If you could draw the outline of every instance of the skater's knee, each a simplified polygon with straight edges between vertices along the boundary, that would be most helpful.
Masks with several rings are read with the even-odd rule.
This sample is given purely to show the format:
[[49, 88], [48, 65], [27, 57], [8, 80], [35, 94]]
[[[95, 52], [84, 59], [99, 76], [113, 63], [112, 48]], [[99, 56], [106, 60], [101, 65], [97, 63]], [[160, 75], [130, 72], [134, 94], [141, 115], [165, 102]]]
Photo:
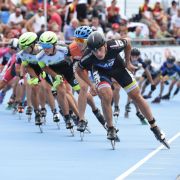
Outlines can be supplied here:
[[110, 102], [111, 103], [113, 95], [112, 97], [112, 90], [109, 88], [103, 88], [98, 91], [99, 96], [101, 99], [102, 100], [108, 102]]
[[83, 86], [82, 84], [80, 88], [82, 89], [80, 89], [81, 93], [87, 93], [88, 89], [88, 86], [85, 84], [83, 84]]

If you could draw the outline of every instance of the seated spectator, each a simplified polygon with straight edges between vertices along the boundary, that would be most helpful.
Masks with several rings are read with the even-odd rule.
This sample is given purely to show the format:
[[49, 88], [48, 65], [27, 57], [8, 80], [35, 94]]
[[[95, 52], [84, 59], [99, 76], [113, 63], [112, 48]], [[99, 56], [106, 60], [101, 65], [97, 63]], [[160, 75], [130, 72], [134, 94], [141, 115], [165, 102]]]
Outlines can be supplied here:
[[178, 6], [177, 8], [177, 2], [174, 0], [173, 0], [171, 4], [171, 8], [170, 6], [167, 10], [168, 25], [168, 29], [171, 31], [172, 31], [171, 26], [171, 22], [172, 16], [173, 16], [177, 14], [177, 10]]
[[152, 10], [149, 5], [149, 0], [145, 0], [143, 5], [139, 8], [139, 12], [141, 16], [141, 22], [147, 25], [148, 25], [149, 28], [151, 33], [152, 38], [154, 38], [156, 34], [156, 32], [160, 30], [160, 28], [154, 19], [153, 20]]
[[174, 15], [172, 18], [171, 22], [171, 26], [173, 33], [174, 36], [177, 36], [177, 33], [180, 28], [180, 8], [179, 6], [177, 13], [177, 15]]
[[173, 37], [172, 36], [168, 31], [167, 23], [166, 25], [165, 23], [160, 26], [161, 28], [161, 30], [157, 32], [156, 37], [156, 38], [161, 39], [169, 37]]
[[120, 21], [120, 13], [119, 15], [120, 11], [120, 10], [118, 6], [116, 6], [117, 2], [116, 0], [112, 0], [111, 3], [111, 7], [110, 5], [107, 9], [107, 14], [109, 24], [110, 23], [119, 23]]
[[159, 25], [163, 23], [166, 23], [167, 21], [167, 16], [164, 11], [162, 7], [161, 8], [161, 3], [160, 2], [156, 2], [154, 8], [152, 10], [153, 16], [156, 21]]
[[79, 26], [79, 22], [75, 17], [73, 20], [72, 18], [70, 25], [66, 26], [65, 27], [64, 32], [64, 36], [66, 41], [72, 41], [74, 38], [74, 33], [75, 29]]
[[170, 6], [167, 10], [167, 14], [168, 14], [170, 18], [175, 15], [177, 14], [177, 2], [174, 0], [173, 0], [171, 4], [171, 8]]
[[120, 39], [120, 35], [119, 31], [120, 27], [118, 23], [113, 23], [112, 25], [112, 29], [111, 30], [107, 32], [106, 37], [106, 39], [110, 40], [111, 39]]
[[32, 18], [27, 21], [26, 25], [26, 29], [31, 32], [35, 32], [36, 33], [40, 31], [43, 24], [44, 26], [45, 22], [45, 17], [43, 15], [43, 10], [41, 9], [39, 9], [37, 14], [35, 14]]

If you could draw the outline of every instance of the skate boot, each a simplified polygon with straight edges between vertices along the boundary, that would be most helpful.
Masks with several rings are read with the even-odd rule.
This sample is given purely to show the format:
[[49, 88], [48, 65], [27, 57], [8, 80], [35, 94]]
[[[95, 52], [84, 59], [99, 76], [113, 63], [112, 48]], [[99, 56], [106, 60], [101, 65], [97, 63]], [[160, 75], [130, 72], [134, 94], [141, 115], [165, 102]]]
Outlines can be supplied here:
[[160, 103], [161, 101], [161, 97], [157, 96], [159, 97], [157, 97], [151, 102], [154, 103]]
[[115, 106], [114, 112], [113, 115], [114, 116], [118, 117], [120, 112], [119, 106]]
[[80, 120], [77, 127], [77, 131], [84, 132], [86, 128], [88, 123], [86, 122], [88, 121]]
[[142, 124], [143, 125], [147, 125], [147, 121], [146, 123], [145, 118], [139, 111], [136, 113], [137, 116], [140, 120]]
[[41, 126], [42, 125], [41, 112], [39, 110], [35, 110], [35, 125]]
[[131, 110], [130, 103], [128, 103], [125, 107], [125, 113], [124, 117], [127, 118], [129, 117], [129, 113]]
[[56, 110], [55, 108], [53, 111], [53, 121], [57, 123], [58, 122], [60, 121], [59, 115]]
[[99, 109], [95, 109], [97, 110], [93, 111], [94, 114], [98, 120], [102, 125], [104, 128], [105, 124], [105, 120], [104, 117], [101, 113]]
[[75, 125], [76, 126], [77, 126], [79, 121], [79, 116], [78, 118], [75, 114], [71, 114], [71, 117]]
[[0, 104], [2, 104], [5, 96], [7, 94], [3, 91], [1, 91], [0, 94]]
[[33, 110], [31, 106], [28, 106], [26, 110], [26, 115], [32, 115], [32, 110]]
[[67, 129], [72, 129], [73, 127], [73, 120], [70, 118], [66, 119], [65, 118], [66, 128]]
[[165, 134], [160, 130], [158, 126], [154, 126], [156, 127], [151, 128], [151, 130], [154, 134], [157, 140], [159, 141], [165, 146], [169, 149], [170, 149], [170, 147], [168, 143], [165, 138]]
[[113, 127], [109, 127], [107, 131], [107, 139], [111, 140], [115, 140], [117, 136], [117, 132], [115, 128]]
[[169, 93], [165, 95], [160, 98], [164, 100], [169, 100], [170, 98], [170, 94]]
[[24, 108], [22, 104], [23, 103], [19, 103], [18, 107], [17, 108], [18, 113], [23, 113], [24, 112]]
[[41, 112], [40, 110], [41, 116], [43, 118], [45, 118], [47, 114], [47, 112], [46, 108], [41, 108]]

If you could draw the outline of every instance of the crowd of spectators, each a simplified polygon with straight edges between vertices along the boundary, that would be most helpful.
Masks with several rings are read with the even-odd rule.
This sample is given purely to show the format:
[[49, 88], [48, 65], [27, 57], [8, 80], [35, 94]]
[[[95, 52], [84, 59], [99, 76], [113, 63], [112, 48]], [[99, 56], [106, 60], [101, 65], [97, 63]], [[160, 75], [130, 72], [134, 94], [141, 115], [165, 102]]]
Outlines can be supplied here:
[[117, 5], [117, 0], [112, 0], [110, 6], [106, 7], [106, 0], [47, 0], [47, 26], [46, 23], [46, 18], [44, 15], [44, 0], [21, 0], [21, 3], [14, 5], [11, 0], [0, 0], [0, 42], [5, 42], [14, 37], [19, 37], [20, 34], [27, 31], [31, 31], [36, 32], [40, 36], [46, 29], [56, 32], [60, 40], [71, 41], [74, 39], [73, 34], [75, 29], [80, 25], [85, 25], [94, 26], [99, 31], [105, 33], [107, 39], [111, 39], [113, 38], [117, 39], [121, 37], [129, 37], [134, 40], [136, 44], [148, 44], [148, 39], [156, 39], [173, 38], [172, 43], [176, 43], [180, 44], [180, 8], [175, 0], [172, 1], [171, 6], [167, 9], [163, 9], [161, 2], [157, 0], [153, 7], [149, 6], [150, 0], [144, 0], [144, 3], [139, 8], [139, 13], [128, 19], [121, 15], [122, 8]]

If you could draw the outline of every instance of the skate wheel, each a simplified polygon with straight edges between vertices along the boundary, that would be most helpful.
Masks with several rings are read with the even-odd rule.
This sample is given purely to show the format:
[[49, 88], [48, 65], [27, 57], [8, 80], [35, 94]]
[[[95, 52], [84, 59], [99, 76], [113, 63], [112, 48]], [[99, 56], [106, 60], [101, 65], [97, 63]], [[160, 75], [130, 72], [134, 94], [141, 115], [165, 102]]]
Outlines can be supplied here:
[[31, 115], [28, 115], [28, 122], [32, 121], [31, 120]]
[[80, 132], [80, 137], [82, 142], [84, 137], [84, 132]]
[[59, 131], [60, 129], [60, 125], [57, 121], [56, 125], [57, 123], [57, 127]]
[[116, 141], [115, 140], [111, 140], [112, 149], [115, 150], [115, 143]]
[[161, 141], [162, 144], [169, 149], [170, 149], [170, 147], [167, 141], [164, 139], [165, 140]]
[[70, 127], [70, 131], [71, 133], [73, 137], [74, 135], [74, 131], [73, 126], [71, 129]]
[[89, 128], [87, 126], [85, 130], [90, 134], [91, 132]]
[[38, 125], [40, 130], [40, 133], [43, 133], [43, 129], [42, 129], [41, 125]]

